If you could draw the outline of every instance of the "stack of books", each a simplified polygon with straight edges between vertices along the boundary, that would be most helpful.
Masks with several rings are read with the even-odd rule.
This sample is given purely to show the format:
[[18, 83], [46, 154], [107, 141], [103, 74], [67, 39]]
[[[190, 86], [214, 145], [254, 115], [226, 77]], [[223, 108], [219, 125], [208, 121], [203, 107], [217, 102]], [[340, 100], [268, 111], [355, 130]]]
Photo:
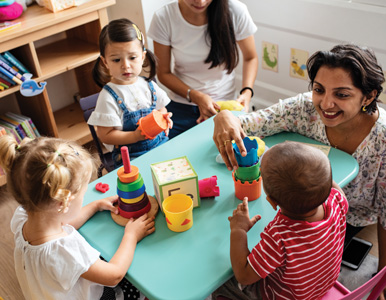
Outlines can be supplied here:
[[31, 118], [19, 114], [8, 112], [5, 114], [0, 116], [0, 130], [4, 129], [6, 133], [11, 135], [15, 137], [16, 141], [19, 143], [26, 137], [33, 139], [40, 136], [38, 131]]
[[26, 78], [21, 74], [30, 73], [22, 63], [9, 51], [6, 51], [0, 54], [0, 91], [7, 89], [17, 84], [21, 85]]

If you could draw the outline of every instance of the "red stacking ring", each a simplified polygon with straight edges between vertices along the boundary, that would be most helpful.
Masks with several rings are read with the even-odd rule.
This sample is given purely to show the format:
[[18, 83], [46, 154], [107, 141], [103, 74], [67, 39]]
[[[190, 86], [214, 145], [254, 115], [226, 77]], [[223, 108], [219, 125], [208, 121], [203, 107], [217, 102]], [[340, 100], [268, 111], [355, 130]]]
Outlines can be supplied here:
[[134, 203], [127, 203], [123, 202], [119, 197], [118, 201], [118, 205], [123, 211], [130, 212], [134, 212], [142, 209], [146, 206], [149, 201], [149, 200], [147, 195], [145, 191], [143, 198], [138, 202]]
[[147, 205], [143, 209], [133, 212], [127, 212], [123, 210], [118, 206], [119, 212], [119, 214], [123, 217], [128, 219], [133, 218], [137, 218], [150, 211], [151, 207], [151, 205], [150, 200]]

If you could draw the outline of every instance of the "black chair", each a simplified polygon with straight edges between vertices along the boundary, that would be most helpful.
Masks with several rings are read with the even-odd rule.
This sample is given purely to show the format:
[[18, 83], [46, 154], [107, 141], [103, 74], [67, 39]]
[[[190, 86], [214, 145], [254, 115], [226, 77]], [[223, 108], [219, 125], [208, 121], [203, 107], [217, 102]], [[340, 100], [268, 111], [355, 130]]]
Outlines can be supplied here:
[[[114, 163], [112, 157], [112, 152], [103, 153], [102, 146], [98, 138], [95, 130], [93, 126], [89, 124], [89, 128], [97, 148], [98, 153], [102, 164], [98, 169], [98, 178], [102, 176], [102, 171], [104, 167], [108, 171], [106, 172], [111, 172], [114, 168]], [[94, 111], [99, 93], [97, 93], [80, 99], [79, 102], [82, 109], [85, 121], [87, 122], [92, 112]]]

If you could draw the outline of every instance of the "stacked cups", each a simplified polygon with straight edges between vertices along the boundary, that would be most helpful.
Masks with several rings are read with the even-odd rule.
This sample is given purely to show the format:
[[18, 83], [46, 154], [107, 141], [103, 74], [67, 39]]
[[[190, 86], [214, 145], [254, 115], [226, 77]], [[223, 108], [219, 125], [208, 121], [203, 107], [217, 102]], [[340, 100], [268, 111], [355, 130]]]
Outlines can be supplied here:
[[247, 155], [244, 157], [241, 156], [239, 149], [235, 143], [233, 143], [233, 147], [235, 154], [236, 159], [240, 168], [232, 172], [232, 176], [234, 181], [235, 189], [235, 194], [238, 199], [243, 200], [244, 197], [248, 197], [249, 201], [255, 200], [259, 198], [261, 194], [260, 160], [258, 154], [258, 144], [256, 139], [250, 139], [249, 137], [245, 137], [243, 140], [245, 147], [247, 151]]

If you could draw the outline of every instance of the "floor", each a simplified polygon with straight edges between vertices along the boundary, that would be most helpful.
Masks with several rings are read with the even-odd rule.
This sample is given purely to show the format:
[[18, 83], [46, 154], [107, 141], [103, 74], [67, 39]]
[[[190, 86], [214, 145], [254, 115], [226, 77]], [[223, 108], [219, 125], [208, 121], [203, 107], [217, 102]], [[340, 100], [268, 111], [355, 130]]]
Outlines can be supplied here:
[[[13, 235], [10, 229], [9, 225], [14, 211], [18, 205], [16, 201], [9, 195], [5, 185], [0, 188], [0, 228], [2, 228], [0, 235], [0, 299], [9, 300], [19, 300], [24, 299], [18, 284], [14, 269], [13, 260], [13, 252], [14, 244]], [[377, 229], [375, 224], [364, 229], [358, 236], [373, 243], [373, 246], [370, 254], [378, 258]]]

